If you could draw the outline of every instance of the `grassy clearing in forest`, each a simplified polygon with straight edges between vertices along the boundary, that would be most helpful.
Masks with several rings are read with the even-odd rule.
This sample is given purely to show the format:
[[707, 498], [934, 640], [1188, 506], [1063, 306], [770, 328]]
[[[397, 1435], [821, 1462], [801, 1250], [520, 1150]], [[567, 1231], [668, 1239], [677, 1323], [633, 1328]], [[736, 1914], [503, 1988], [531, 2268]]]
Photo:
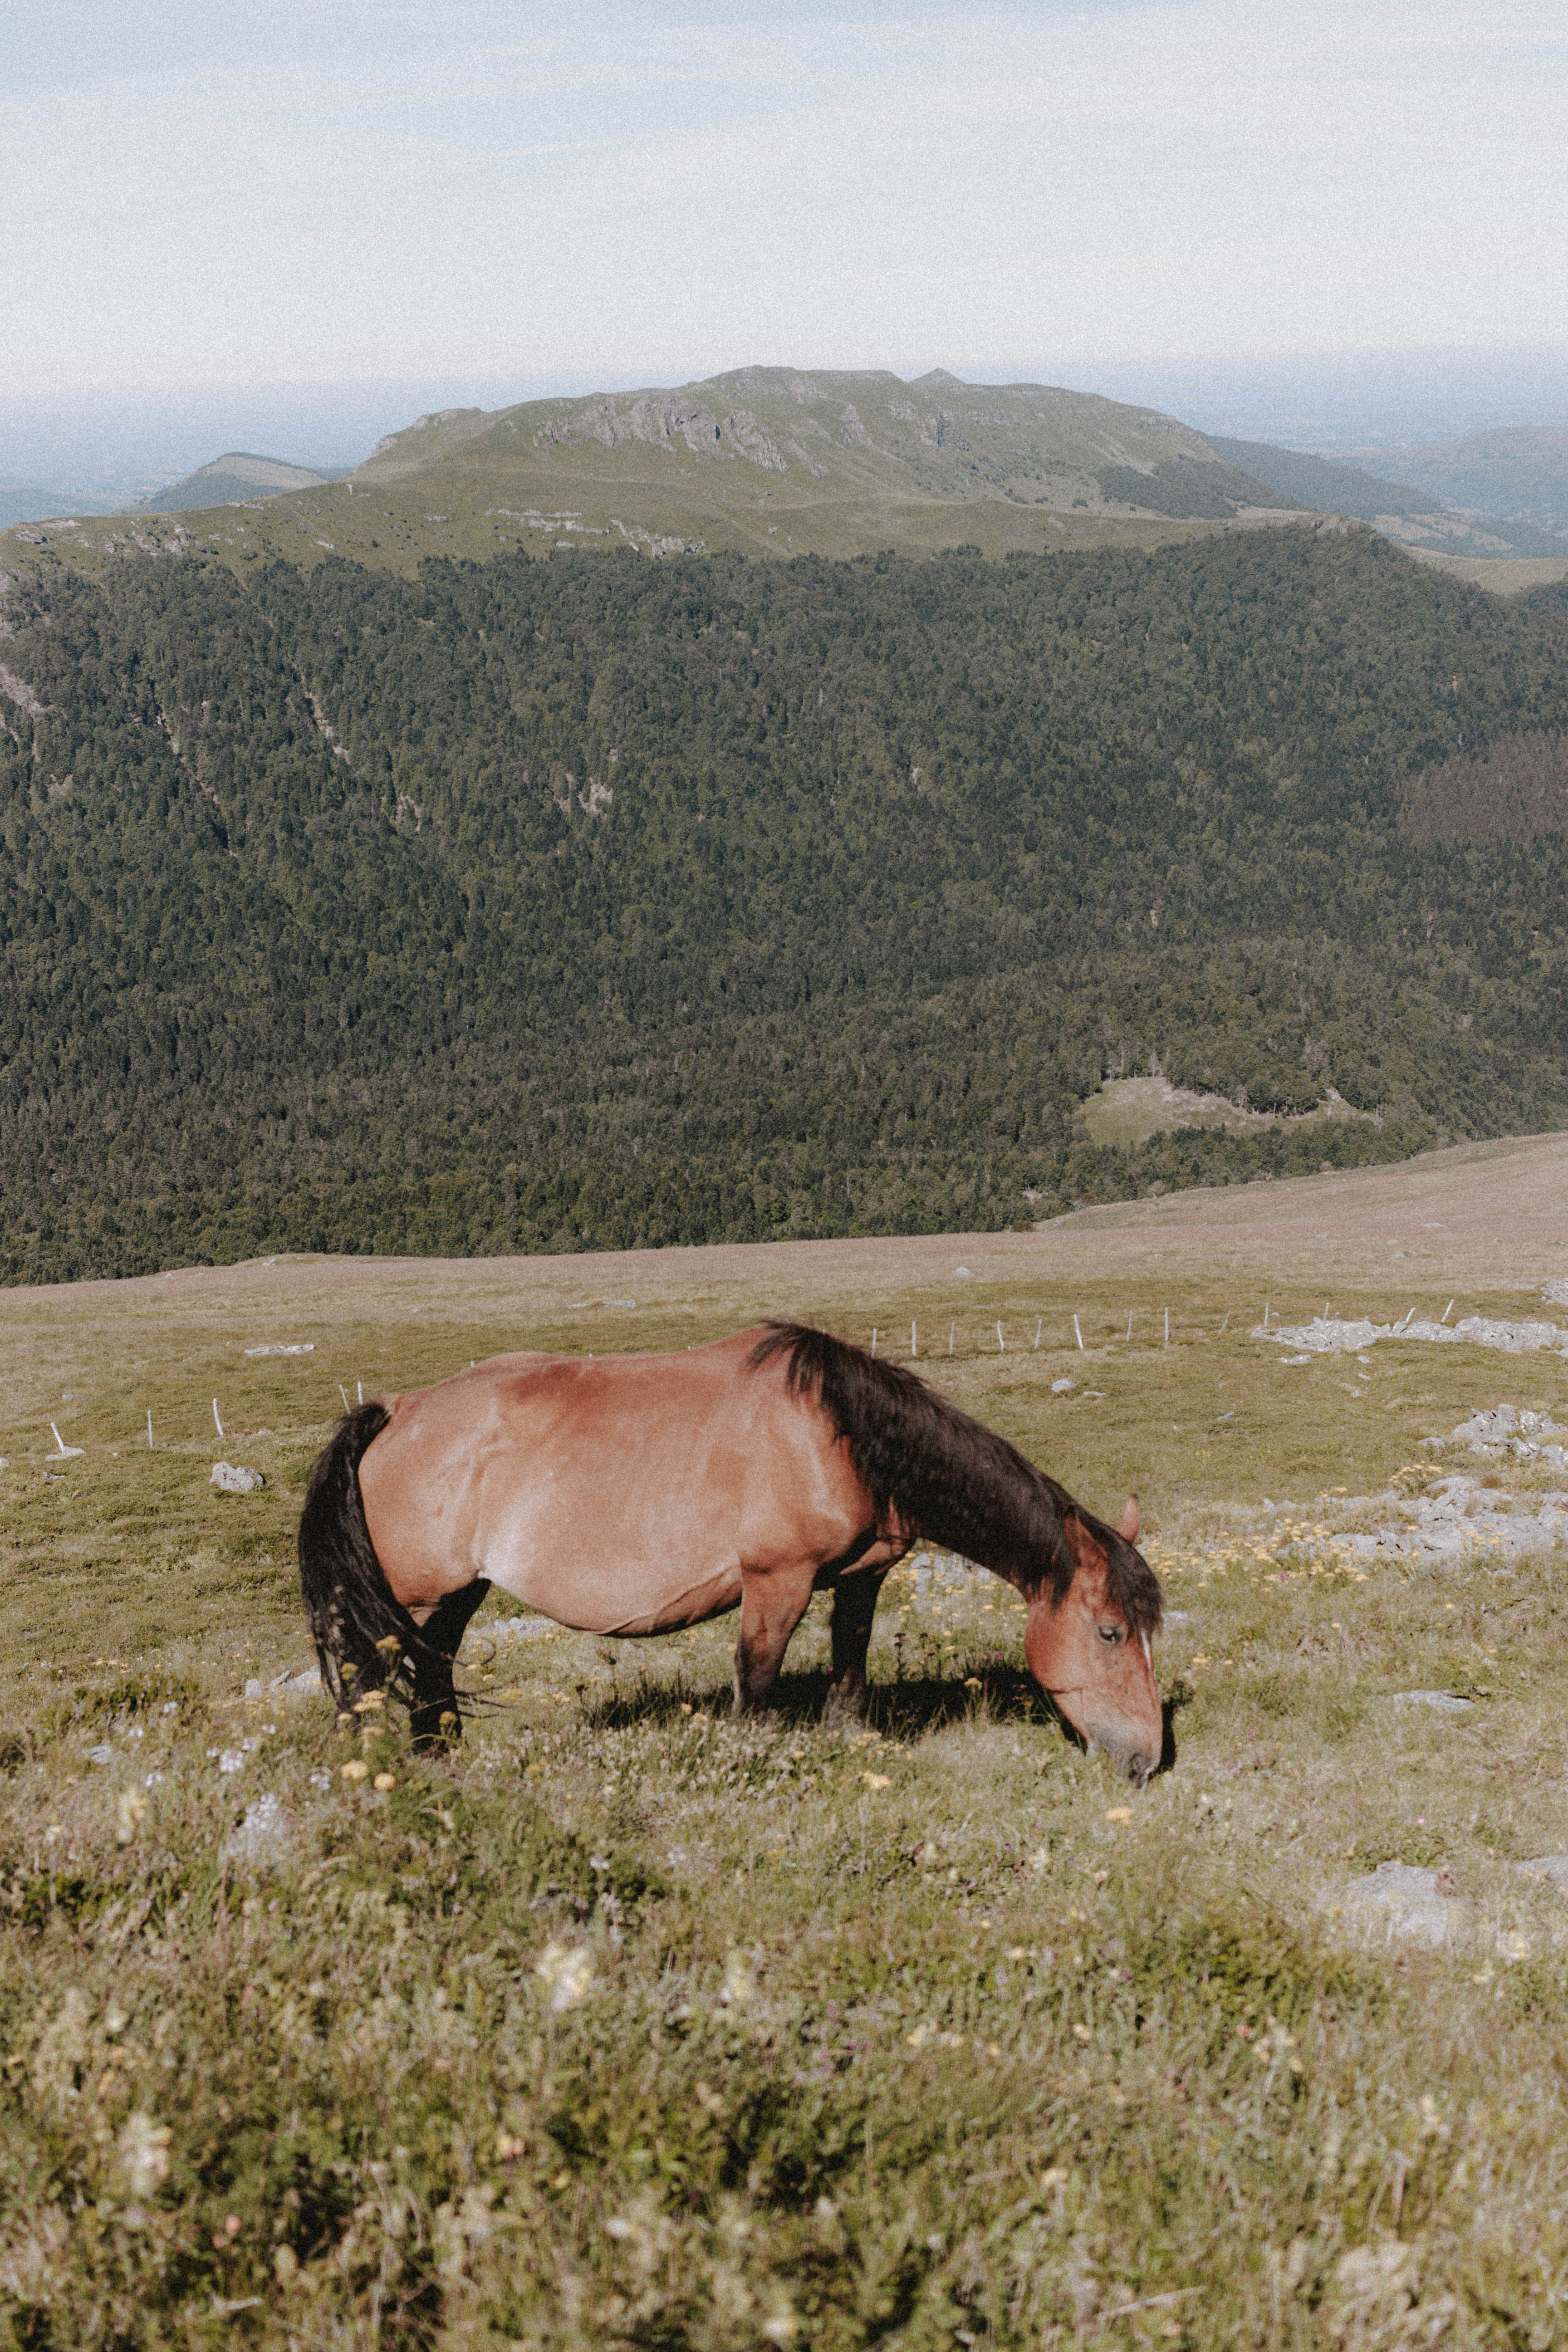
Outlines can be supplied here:
[[[1003, 1274], [950, 1243], [799, 1255], [673, 1252], [632, 1307], [570, 1303], [631, 1293], [626, 1262], [578, 1259], [504, 1268], [280, 1266], [3, 1297], [5, 1612], [0, 1801], [0, 2306], [16, 2347], [795, 2345], [1552, 2346], [1568, 2335], [1568, 2137], [1563, 2088], [1568, 1903], [1510, 1865], [1568, 1847], [1562, 1758], [1565, 1562], [1353, 1565], [1316, 1537], [1478, 1404], [1541, 1402], [1568, 1419], [1568, 1366], [1427, 1347], [1286, 1369], [1233, 1309], [1251, 1274], [1138, 1259], [1075, 1274], [1021, 1255]], [[729, 1624], [647, 1645], [508, 1632], [492, 1597], [465, 1652], [487, 1706], [451, 1760], [416, 1760], [393, 1725], [339, 1731], [324, 1702], [268, 1686], [309, 1658], [292, 1582], [291, 1524], [339, 1394], [429, 1379], [503, 1345], [679, 1347], [769, 1310], [807, 1311], [852, 1337], [930, 1326], [933, 1375], [1103, 1511], [1138, 1485], [1173, 1619], [1157, 1654], [1179, 1754], [1140, 1801], [1067, 1743], [1022, 1670], [1019, 1608], [999, 1581], [907, 1563], [883, 1597], [868, 1733], [849, 1742], [818, 1729], [827, 1644], [818, 1603], [795, 1641], [774, 1720], [728, 1718]], [[1447, 1869], [1475, 1931], [1439, 1950], [1358, 1940], [1336, 1910], [1354, 1879], [1384, 1859]], [[219, 1457], [264, 1469], [258, 1495], [222, 1496], [205, 1480]], [[1462, 1717], [1389, 1704], [1412, 1687], [1472, 1696]], [[1366, 1271], [1335, 1304], [1387, 1315], [1395, 1302]], [[47, 1468], [50, 1419], [84, 1454]], [[245, 1346], [309, 1342], [310, 1356], [247, 1358]], [[1475, 1297], [1519, 1312], [1537, 1296], [1499, 1287]]]

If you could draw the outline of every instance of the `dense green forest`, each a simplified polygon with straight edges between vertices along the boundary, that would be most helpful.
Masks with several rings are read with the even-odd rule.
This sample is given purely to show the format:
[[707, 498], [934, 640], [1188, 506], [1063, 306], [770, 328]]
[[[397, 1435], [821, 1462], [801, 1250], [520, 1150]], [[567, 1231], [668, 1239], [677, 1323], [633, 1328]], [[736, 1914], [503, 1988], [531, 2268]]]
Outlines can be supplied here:
[[[0, 616], [0, 1274], [12, 1280], [133, 1271], [282, 1248], [467, 1252], [1008, 1225], [1159, 1182], [1226, 1181], [1568, 1121], [1568, 843], [1560, 829], [1471, 841], [1421, 818], [1424, 779], [1568, 725], [1568, 604], [1558, 591], [1513, 606], [1416, 565], [1367, 531], [1301, 525], [1142, 552], [779, 562], [577, 554], [425, 567], [414, 582], [335, 562], [247, 578], [195, 560], [127, 562], [95, 584], [66, 572], [10, 585]], [[1105, 1075], [1151, 1067], [1260, 1107], [1306, 1111], [1331, 1087], [1369, 1118], [1167, 1136], [1133, 1151], [1095, 1148], [1079, 1108]]]

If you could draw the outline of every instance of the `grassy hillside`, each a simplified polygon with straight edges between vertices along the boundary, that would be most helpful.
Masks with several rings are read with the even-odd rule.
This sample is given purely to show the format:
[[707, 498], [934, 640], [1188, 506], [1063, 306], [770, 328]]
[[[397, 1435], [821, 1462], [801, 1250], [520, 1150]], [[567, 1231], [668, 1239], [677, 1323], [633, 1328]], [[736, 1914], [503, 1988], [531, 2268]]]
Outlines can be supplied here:
[[[1427, 770], [1565, 724], [1562, 599], [1513, 608], [1415, 568], [1370, 532], [1300, 527], [1145, 553], [757, 565], [734, 559], [434, 564], [414, 583], [346, 566], [120, 565], [98, 586], [65, 572], [7, 600], [0, 711], [0, 1172], [9, 1276], [121, 1270], [283, 1246], [464, 1251], [1012, 1224], [1078, 1197], [1398, 1154], [1426, 1140], [1550, 1126], [1568, 1117], [1568, 841], [1401, 830]], [[1159, 1135], [1136, 1150], [1094, 1144], [1079, 1115], [1103, 1078], [1154, 1067], [1173, 1084], [1300, 1115], [1336, 1095], [1370, 1117]]]
[[251, 453], [231, 452], [222, 456], [145, 501], [146, 511], [177, 513], [269, 498], [286, 492], [322, 488], [325, 478], [311, 469]]
[[127, 551], [199, 549], [244, 568], [276, 555], [308, 567], [331, 552], [376, 567], [411, 572], [424, 554], [487, 559], [510, 549], [544, 555], [561, 542], [584, 548], [843, 557], [890, 548], [919, 554], [964, 543], [994, 555], [1118, 541], [1146, 545], [1216, 528], [1241, 511], [1279, 509], [1277, 494], [1217, 457], [1200, 435], [1160, 413], [1047, 386], [970, 387], [940, 371], [910, 384], [889, 373], [842, 373], [755, 368], [672, 391], [549, 400], [499, 412], [443, 411], [387, 439], [348, 481], [270, 500], [261, 514], [185, 514], [157, 526], [143, 520], [26, 535], [9, 550], [12, 564], [32, 564], [40, 548], [89, 572]]
[[[1568, 1906], [1522, 1864], [1563, 1852], [1563, 1555], [1500, 1559], [1487, 1506], [1536, 1508], [1560, 1472], [1421, 1445], [1500, 1397], [1568, 1419], [1568, 1365], [1405, 1342], [1295, 1367], [1247, 1334], [1263, 1307], [1399, 1318], [1414, 1297], [1519, 1318], [1568, 1249], [1562, 1143], [1100, 1213], [1027, 1235], [953, 1244], [861, 1243], [477, 1265], [285, 1262], [0, 1300], [0, 1538], [10, 1601], [0, 1634], [0, 2328], [34, 2352], [164, 2352], [173, 2345], [473, 2352], [478, 2346], [932, 2347], [1514, 2352], [1561, 2342], [1568, 2190]], [[736, 1724], [726, 1711], [733, 1620], [646, 1644], [538, 1631], [486, 1602], [463, 1663], [489, 1703], [455, 1756], [415, 1758], [395, 1726], [335, 1725], [319, 1694], [277, 1686], [310, 1664], [290, 1557], [304, 1479], [346, 1391], [416, 1386], [519, 1342], [569, 1352], [682, 1348], [779, 1311], [865, 1338], [920, 1327], [923, 1370], [1099, 1509], [1139, 1486], [1172, 1613], [1153, 1656], [1172, 1711], [1175, 1763], [1136, 1801], [1067, 1742], [1024, 1674], [1015, 1595], [926, 1554], [893, 1574], [878, 1612], [869, 1738], [826, 1735], [823, 1601], [797, 1630], [772, 1721]], [[1453, 1470], [1482, 1479], [1455, 1551], [1421, 1562], [1357, 1556], [1354, 1541]], [[1384, 1932], [1357, 1902], [1384, 1862], [1442, 1876], [1437, 1942]], [[234, 1457], [267, 1473], [247, 1497], [212, 1489], [216, 1391]], [[50, 1465], [55, 1419], [82, 1453]]]

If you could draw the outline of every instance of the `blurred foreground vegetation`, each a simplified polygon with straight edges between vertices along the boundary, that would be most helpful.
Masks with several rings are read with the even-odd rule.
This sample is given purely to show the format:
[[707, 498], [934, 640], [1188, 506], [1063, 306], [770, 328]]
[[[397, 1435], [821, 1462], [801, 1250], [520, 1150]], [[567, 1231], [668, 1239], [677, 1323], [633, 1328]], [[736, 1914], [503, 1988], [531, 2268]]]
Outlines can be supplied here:
[[[470, 1675], [487, 1704], [452, 1759], [418, 1760], [375, 1715], [341, 1731], [321, 1697], [273, 1686], [309, 1663], [289, 1563], [293, 1519], [340, 1381], [408, 1385], [521, 1335], [428, 1272], [391, 1268], [377, 1298], [311, 1297], [308, 1268], [278, 1268], [279, 1305], [230, 1301], [222, 1281], [16, 1300], [6, 1317], [3, 1551], [13, 1600], [0, 1641], [0, 2325], [19, 2352], [180, 2347], [1554, 2347], [1568, 2329], [1568, 2117], [1563, 2110], [1568, 1905], [1510, 1865], [1562, 1848], [1563, 1559], [1509, 1570], [1486, 1550], [1432, 1568], [1351, 1562], [1310, 1540], [1357, 1490], [1436, 1474], [1418, 1440], [1498, 1392], [1568, 1414], [1562, 1364], [1386, 1344], [1349, 1391], [1340, 1362], [1286, 1368], [1222, 1317], [1234, 1283], [1185, 1281], [1166, 1349], [1141, 1292], [957, 1286], [958, 1353], [931, 1367], [951, 1390], [1103, 1509], [1138, 1475], [1173, 1618], [1156, 1653], [1177, 1759], [1139, 1802], [1065, 1742], [1022, 1670], [1017, 1605], [995, 1580], [913, 1562], [889, 1585], [879, 1618], [870, 1734], [853, 1743], [822, 1734], [826, 1621], [816, 1606], [793, 1644], [777, 1717], [759, 1727], [727, 1718], [729, 1622], [648, 1646], [507, 1631], [493, 1597], [469, 1635]], [[1386, 1858], [1447, 1872], [1479, 1933], [1446, 1950], [1358, 1945], [1337, 1912], [1352, 1882]], [[733, 1309], [675, 1303], [595, 1318], [595, 1345], [679, 1345], [735, 1321]], [[215, 1494], [200, 1425], [216, 1387], [233, 1454], [268, 1472], [253, 1496]], [[1041, 1350], [984, 1352], [984, 1317], [1048, 1321]], [[1471, 1696], [1460, 1719], [1387, 1704], [1412, 1686]], [[247, 1359], [255, 1329], [312, 1335], [314, 1354]], [[132, 1450], [145, 1394], [159, 1399], [159, 1444]], [[48, 1467], [51, 1417], [85, 1453]], [[935, 1318], [925, 1288], [876, 1309]], [[845, 1297], [819, 1318], [858, 1328], [865, 1302]]]

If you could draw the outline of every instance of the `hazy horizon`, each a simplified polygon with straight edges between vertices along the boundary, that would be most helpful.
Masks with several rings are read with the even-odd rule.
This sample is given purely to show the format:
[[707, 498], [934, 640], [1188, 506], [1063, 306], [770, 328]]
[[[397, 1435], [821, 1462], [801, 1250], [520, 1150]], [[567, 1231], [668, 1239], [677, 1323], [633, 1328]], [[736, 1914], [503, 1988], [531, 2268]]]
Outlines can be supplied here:
[[[597, 0], [561, 17], [464, 0], [434, 16], [410, 0], [262, 0], [244, 14], [155, 0], [11, 0], [0, 121], [7, 159], [7, 236], [0, 261], [11, 404], [142, 400], [195, 412], [201, 394], [244, 387], [673, 383], [754, 360], [1073, 381], [1335, 366], [1335, 354], [1542, 351], [1568, 317], [1568, 184], [1558, 158], [1568, 99], [1568, 26], [1539, 1], [1302, 0], [1274, 12], [1233, 0]], [[342, 402], [298, 415], [301, 432], [407, 421]]]
[[[0, 399], [0, 489], [34, 488], [109, 498], [162, 487], [228, 450], [242, 449], [328, 470], [361, 463], [379, 438], [431, 408], [470, 405], [494, 409], [529, 399], [694, 381], [719, 369], [686, 369], [661, 379], [647, 369], [611, 377], [564, 369], [552, 375], [457, 374], [394, 380], [200, 385], [165, 389]], [[1051, 382], [1176, 415], [1200, 430], [1326, 451], [1415, 445], [1509, 425], [1568, 424], [1568, 345], [1510, 351], [1363, 352], [1215, 361], [1179, 356], [984, 367], [940, 355], [928, 361], [973, 383]], [[811, 354], [765, 352], [726, 362], [812, 365]]]

